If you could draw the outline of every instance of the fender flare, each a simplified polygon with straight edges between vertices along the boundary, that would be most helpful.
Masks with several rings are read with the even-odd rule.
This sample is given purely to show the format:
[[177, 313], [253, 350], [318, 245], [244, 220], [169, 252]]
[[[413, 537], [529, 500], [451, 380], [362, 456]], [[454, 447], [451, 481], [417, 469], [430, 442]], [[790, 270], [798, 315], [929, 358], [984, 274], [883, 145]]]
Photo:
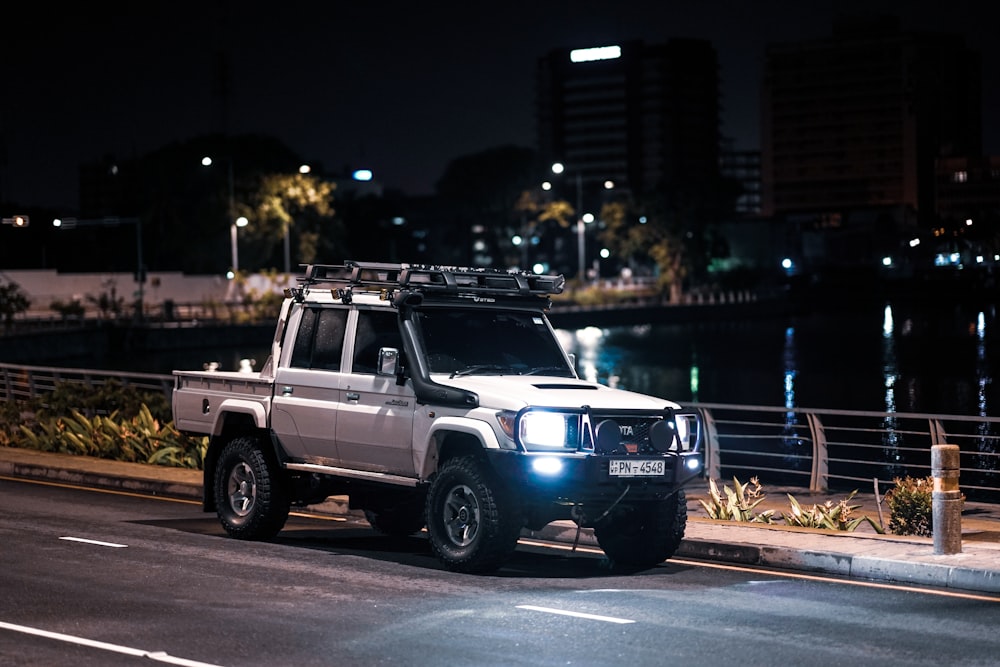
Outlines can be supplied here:
[[241, 399], [225, 399], [219, 406], [212, 428], [212, 438], [222, 435], [223, 425], [229, 414], [245, 414], [250, 416], [256, 428], [261, 429], [267, 429], [267, 412], [264, 405], [257, 401]]
[[424, 460], [418, 464], [418, 473], [421, 479], [427, 479], [437, 470], [438, 457], [437, 436], [444, 432], [465, 434], [475, 437], [485, 449], [500, 450], [500, 445], [495, 432], [486, 421], [467, 417], [450, 416], [436, 419], [431, 426], [426, 437]]

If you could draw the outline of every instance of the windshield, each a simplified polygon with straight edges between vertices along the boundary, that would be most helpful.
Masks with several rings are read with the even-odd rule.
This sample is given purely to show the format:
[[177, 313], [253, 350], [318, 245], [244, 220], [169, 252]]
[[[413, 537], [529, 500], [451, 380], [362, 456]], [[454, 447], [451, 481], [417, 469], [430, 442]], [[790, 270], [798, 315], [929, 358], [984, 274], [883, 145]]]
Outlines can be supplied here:
[[473, 374], [528, 374], [570, 377], [574, 376], [557, 341], [541, 314], [528, 312], [479, 309], [427, 309], [416, 312], [417, 326], [431, 373], [447, 373], [453, 376]]

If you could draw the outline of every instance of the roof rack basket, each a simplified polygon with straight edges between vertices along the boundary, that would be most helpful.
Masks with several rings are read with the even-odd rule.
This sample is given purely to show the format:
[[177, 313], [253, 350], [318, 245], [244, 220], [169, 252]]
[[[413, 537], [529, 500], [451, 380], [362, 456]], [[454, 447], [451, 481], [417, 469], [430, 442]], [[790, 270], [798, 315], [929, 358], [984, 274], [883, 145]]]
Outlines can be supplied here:
[[306, 264], [304, 275], [297, 279], [302, 288], [317, 285], [325, 285], [381, 291], [408, 290], [444, 295], [481, 294], [495, 296], [545, 296], [561, 293], [565, 286], [565, 278], [561, 275], [538, 275], [526, 271], [453, 267], [447, 266], [345, 261], [344, 265]]

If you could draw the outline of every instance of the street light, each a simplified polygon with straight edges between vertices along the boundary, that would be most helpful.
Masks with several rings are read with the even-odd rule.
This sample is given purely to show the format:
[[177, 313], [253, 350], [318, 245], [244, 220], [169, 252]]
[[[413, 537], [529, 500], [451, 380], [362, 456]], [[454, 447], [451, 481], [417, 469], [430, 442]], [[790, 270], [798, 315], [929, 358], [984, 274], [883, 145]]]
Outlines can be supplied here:
[[[230, 222], [231, 260], [232, 268], [227, 274], [228, 279], [233, 279], [239, 271], [238, 249], [237, 236], [237, 227], [244, 227], [248, 225], [248, 218], [241, 216], [235, 218], [235, 201], [233, 167], [233, 158], [226, 156], [227, 166], [228, 194], [228, 205], [227, 218]], [[207, 167], [213, 165], [213, 160], [209, 155], [202, 158], [202, 165]]]
[[10, 225], [16, 228], [23, 228], [29, 226], [30, 222], [30, 219], [28, 215], [16, 215], [9, 218], [3, 218], [1, 224]]
[[[576, 212], [577, 216], [578, 256], [578, 271], [577, 276], [582, 286], [585, 281], [585, 224], [593, 221], [595, 217], [591, 214], [583, 214], [582, 211], [583, 206], [582, 201], [582, 171], [577, 170], [575, 179], [576, 189]], [[562, 163], [556, 162], [551, 167], [553, 173], [559, 175], [565, 171], [565, 167]]]
[[[291, 272], [290, 261], [290, 225], [288, 221], [283, 224], [284, 228], [283, 233], [283, 247], [284, 269], [285, 274], [289, 274]], [[307, 164], [301, 164], [298, 169], [298, 173], [302, 175], [306, 175], [311, 173], [311, 166]]]
[[226, 274], [228, 279], [234, 279], [239, 270], [237, 235], [237, 228], [246, 226], [250, 223], [246, 217], [240, 216], [230, 226], [231, 238], [232, 270]]
[[[578, 270], [577, 275], [582, 285], [586, 279], [586, 225], [593, 223], [596, 218], [592, 213], [583, 213], [583, 198], [582, 169], [575, 172], [576, 200], [575, 210], [577, 217], [576, 229], [577, 237]], [[551, 169], [554, 174], [559, 175], [563, 174], [566, 168], [563, 163], [557, 162], [552, 164]], [[605, 190], [613, 190], [616, 186], [614, 181], [610, 179], [605, 179], [602, 185]], [[545, 181], [542, 185], [543, 190], [548, 191], [552, 189], [552, 184]], [[598, 265], [596, 259], [595, 269]]]
[[134, 224], [136, 231], [136, 248], [137, 256], [136, 281], [138, 285], [136, 315], [137, 319], [142, 320], [144, 316], [144, 295], [145, 269], [143, 265], [143, 248], [141, 219], [132, 217], [118, 217], [110, 216], [105, 218], [95, 219], [79, 219], [72, 217], [53, 219], [52, 224], [56, 228], [67, 230], [87, 226], [116, 226], [120, 224]]

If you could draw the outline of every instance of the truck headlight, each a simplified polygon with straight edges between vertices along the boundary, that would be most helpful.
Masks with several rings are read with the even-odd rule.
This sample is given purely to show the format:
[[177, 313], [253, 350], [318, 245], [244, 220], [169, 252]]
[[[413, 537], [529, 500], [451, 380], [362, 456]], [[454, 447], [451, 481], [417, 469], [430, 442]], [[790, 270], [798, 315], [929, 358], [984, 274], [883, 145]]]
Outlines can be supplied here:
[[564, 414], [544, 412], [528, 412], [522, 416], [520, 423], [520, 440], [526, 446], [533, 446], [564, 447], [566, 443], [566, 418]]
[[522, 413], [518, 421], [516, 412], [504, 411], [497, 413], [497, 419], [504, 433], [510, 438], [515, 439], [515, 427], [517, 431], [516, 439], [526, 448], [566, 448], [568, 434], [567, 415], [562, 413], [530, 410]]

